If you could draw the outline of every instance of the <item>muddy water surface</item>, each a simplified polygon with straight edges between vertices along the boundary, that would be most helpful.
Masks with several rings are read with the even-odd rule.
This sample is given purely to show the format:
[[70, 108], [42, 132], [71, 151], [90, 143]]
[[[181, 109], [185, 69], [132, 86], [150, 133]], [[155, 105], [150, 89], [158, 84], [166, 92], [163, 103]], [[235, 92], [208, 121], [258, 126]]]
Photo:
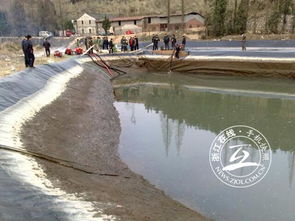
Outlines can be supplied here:
[[[165, 191], [166, 194], [208, 217], [218, 221], [259, 221], [272, 220], [293, 221], [295, 216], [295, 177], [295, 141], [294, 137], [295, 125], [295, 96], [294, 81], [224, 77], [204, 77], [155, 74], [154, 75], [119, 81], [115, 83], [117, 101], [115, 106], [120, 115], [122, 130], [119, 152], [121, 157], [132, 170], [142, 175], [153, 184]], [[208, 158], [210, 146], [217, 134], [228, 127], [241, 124], [256, 128], [268, 139], [273, 151], [271, 167], [264, 179], [252, 187], [240, 189], [227, 186], [218, 180], [211, 170]]]

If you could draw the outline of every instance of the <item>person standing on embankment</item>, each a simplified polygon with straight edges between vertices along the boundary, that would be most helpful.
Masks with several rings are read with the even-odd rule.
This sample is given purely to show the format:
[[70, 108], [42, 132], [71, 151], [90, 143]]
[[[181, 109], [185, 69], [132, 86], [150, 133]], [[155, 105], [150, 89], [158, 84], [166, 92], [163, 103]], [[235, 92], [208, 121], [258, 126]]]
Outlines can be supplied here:
[[104, 37], [103, 42], [103, 50], [108, 50], [109, 48], [109, 42], [107, 37]]
[[123, 36], [121, 40], [121, 51], [125, 52], [128, 51], [128, 42], [125, 36]]
[[153, 46], [153, 50], [158, 50], [158, 43], [160, 40], [158, 36], [159, 35], [153, 35], [152, 40]]
[[139, 50], [139, 40], [137, 36], [134, 37], [135, 45], [135, 50]]
[[51, 45], [47, 39], [46, 38], [43, 44], [43, 46], [45, 49], [46, 56], [49, 57], [50, 55], [50, 49]]
[[112, 38], [109, 42], [109, 52], [111, 55], [114, 51], [114, 45], [113, 40]]
[[88, 42], [88, 37], [85, 37], [84, 42], [86, 49], [87, 51], [89, 47]]
[[93, 54], [93, 50], [94, 44], [92, 37], [90, 37], [88, 41], [89, 53], [89, 54]]
[[25, 63], [26, 67], [34, 67], [35, 55], [34, 57], [33, 48], [33, 44], [31, 40], [29, 39], [33, 38], [29, 35], [27, 35], [25, 40], [22, 41], [22, 48], [24, 53], [25, 59]]
[[176, 49], [176, 44], [177, 40], [174, 34], [173, 34], [171, 38], [171, 45], [173, 50]]
[[94, 42], [95, 48], [95, 49], [97, 52], [98, 54], [100, 51], [101, 46], [101, 42], [102, 42], [100, 37], [97, 37]]
[[182, 49], [185, 50], [186, 42], [186, 38], [187, 37], [183, 36], [182, 41]]
[[131, 51], [134, 51], [135, 46], [135, 42], [133, 37], [130, 37], [129, 42], [129, 46]]
[[121, 45], [121, 50], [123, 53], [124, 49], [124, 37], [123, 35], [120, 41]]
[[155, 40], [154, 42], [155, 38], [155, 35], [153, 33], [152, 38], [153, 50], [155, 50]]
[[163, 39], [165, 47], [165, 50], [169, 50], [169, 45], [170, 39], [168, 35], [169, 34], [165, 34], [164, 38]]
[[26, 44], [27, 38], [25, 37], [22, 41], [22, 43], [21, 43], [24, 56], [25, 66], [28, 67], [29, 66], [28, 63], [28, 59], [26, 55]]

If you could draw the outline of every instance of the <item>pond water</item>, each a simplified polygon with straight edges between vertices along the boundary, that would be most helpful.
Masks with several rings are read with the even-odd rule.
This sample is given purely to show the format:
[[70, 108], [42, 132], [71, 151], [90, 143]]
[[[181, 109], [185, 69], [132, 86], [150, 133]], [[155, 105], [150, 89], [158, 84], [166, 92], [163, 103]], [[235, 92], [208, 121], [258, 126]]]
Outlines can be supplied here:
[[[142, 175], [172, 198], [216, 221], [267, 221], [272, 220], [295, 221], [295, 186], [294, 182], [295, 150], [295, 96], [294, 81], [290, 80], [255, 79], [217, 76], [213, 77], [184, 75], [150, 74], [116, 82], [115, 87], [116, 102], [115, 106], [120, 115], [122, 131], [119, 152], [122, 159], [132, 170]], [[247, 188], [236, 188], [228, 186], [218, 180], [211, 169], [209, 161], [209, 150], [214, 139], [221, 131], [233, 125], [246, 125], [257, 129], [266, 137], [272, 149], [272, 160], [270, 169], [264, 178], [256, 184]], [[256, 148], [251, 147], [250, 152]], [[255, 155], [252, 159], [259, 158]]]

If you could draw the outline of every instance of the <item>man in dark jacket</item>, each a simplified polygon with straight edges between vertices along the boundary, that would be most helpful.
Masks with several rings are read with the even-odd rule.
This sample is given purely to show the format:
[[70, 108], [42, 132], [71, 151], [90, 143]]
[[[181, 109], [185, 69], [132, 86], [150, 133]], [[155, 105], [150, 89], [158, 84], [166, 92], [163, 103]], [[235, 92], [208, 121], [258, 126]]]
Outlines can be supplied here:
[[128, 51], [128, 41], [126, 37], [124, 37], [124, 51]]
[[177, 41], [175, 35], [173, 34], [171, 38], [171, 43], [172, 49], [175, 49], [176, 43]]
[[103, 44], [103, 49], [108, 50], [109, 48], [109, 42], [107, 37], [104, 37]]
[[170, 39], [168, 35], [166, 33], [163, 39], [165, 46], [165, 50], [169, 50], [169, 45]]
[[21, 42], [22, 46], [22, 48], [24, 56], [25, 66], [28, 67], [29, 66], [28, 61], [28, 57], [26, 55], [26, 46], [27, 42], [26, 44], [27, 38], [26, 37], [22, 40], [22, 44]]
[[87, 51], [89, 47], [88, 41], [88, 37], [86, 37], [84, 38], [84, 42], [86, 49]]
[[152, 38], [153, 50], [155, 50], [155, 35], [153, 33]]
[[31, 40], [30, 41], [31, 37], [32, 36], [28, 35], [26, 36], [26, 40], [22, 42], [22, 48], [24, 52], [25, 58], [25, 63], [26, 67], [34, 67], [35, 55], [34, 57], [33, 48], [33, 44]]
[[134, 51], [135, 45], [135, 41], [133, 37], [130, 37], [129, 42], [129, 46], [131, 51]]
[[109, 42], [109, 53], [113, 53], [114, 51], [114, 45], [113, 40], [112, 38]]
[[88, 45], [90, 50], [89, 49], [89, 54], [93, 54], [94, 43], [92, 37], [90, 37], [88, 41]]
[[176, 44], [175, 47], [175, 58], [179, 59], [179, 55], [181, 48], [179, 44]]
[[135, 36], [134, 41], [135, 41], [135, 45], [134, 49], [137, 50], [139, 50], [139, 41], [137, 36]]
[[153, 45], [153, 50], [158, 50], [158, 43], [160, 40], [158, 36], [159, 35], [155, 35], [155, 37], [154, 35], [152, 39]]
[[121, 42], [122, 47], [121, 45], [122, 50], [121, 48], [121, 50], [125, 52], [126, 51], [128, 50], [128, 42], [125, 36], [123, 36]]
[[187, 37], [183, 36], [182, 41], [182, 45], [183, 51], [185, 49], [186, 43], [186, 38]]
[[124, 37], [123, 35], [120, 42], [121, 44], [121, 52], [125, 51], [124, 50]]
[[50, 49], [51, 45], [47, 39], [46, 38], [43, 44], [43, 46], [45, 49], [46, 56], [49, 57], [50, 55]]

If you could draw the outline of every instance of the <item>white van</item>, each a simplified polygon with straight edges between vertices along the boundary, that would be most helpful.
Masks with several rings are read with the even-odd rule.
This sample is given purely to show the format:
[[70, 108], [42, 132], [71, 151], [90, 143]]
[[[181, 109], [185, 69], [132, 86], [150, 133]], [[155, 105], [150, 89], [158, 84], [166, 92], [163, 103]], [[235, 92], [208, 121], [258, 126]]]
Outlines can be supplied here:
[[48, 31], [40, 31], [39, 33], [39, 37], [43, 37], [46, 38], [54, 36], [53, 35], [53, 33]]

